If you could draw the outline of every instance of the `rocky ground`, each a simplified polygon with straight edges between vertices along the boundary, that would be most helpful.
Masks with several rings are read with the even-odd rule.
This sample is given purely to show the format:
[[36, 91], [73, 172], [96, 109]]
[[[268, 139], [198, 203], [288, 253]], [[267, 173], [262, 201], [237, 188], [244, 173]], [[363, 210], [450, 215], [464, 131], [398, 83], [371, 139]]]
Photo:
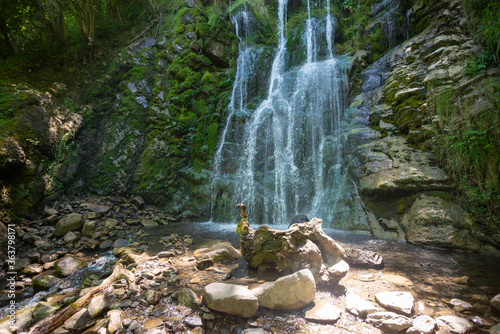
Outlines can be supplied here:
[[[155, 235], [155, 226], [173, 224], [175, 218], [152, 207], [145, 207], [141, 198], [88, 197], [57, 202], [44, 210], [44, 217], [16, 228], [18, 254], [14, 270], [18, 273], [15, 287], [17, 310], [14, 324], [8, 316], [0, 322], [0, 333], [21, 333], [33, 328], [41, 321], [50, 321], [68, 305], [73, 305], [99, 287], [103, 290], [92, 296], [91, 301], [62, 323], [53, 333], [367, 333], [393, 333], [401, 331], [408, 333], [498, 333], [500, 318], [498, 287], [482, 286], [468, 277], [441, 277], [427, 271], [421, 271], [421, 281], [393, 270], [390, 256], [384, 269], [351, 268], [340, 284], [325, 290], [317, 287], [308, 269], [287, 277], [287, 283], [266, 285], [267, 281], [248, 271], [238, 251], [228, 242], [207, 241], [207, 245], [193, 244], [195, 230], [189, 235], [183, 234]], [[8, 315], [10, 285], [5, 285], [1, 294], [2, 316]], [[107, 283], [117, 263], [124, 264], [123, 275]], [[243, 287], [243, 296], [236, 292], [235, 284]], [[269, 304], [277, 296], [277, 302]]]

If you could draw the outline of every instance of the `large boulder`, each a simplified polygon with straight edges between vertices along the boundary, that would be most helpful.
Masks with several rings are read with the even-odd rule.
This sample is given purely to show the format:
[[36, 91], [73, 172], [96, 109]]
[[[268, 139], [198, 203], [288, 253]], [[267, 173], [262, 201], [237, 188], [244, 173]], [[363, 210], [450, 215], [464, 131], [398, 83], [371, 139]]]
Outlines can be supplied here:
[[470, 231], [472, 227], [472, 221], [468, 213], [457, 204], [439, 197], [422, 194], [414, 203], [408, 212], [401, 221], [401, 225], [405, 231], [407, 241], [414, 244], [431, 246], [445, 248], [467, 248], [470, 244]]
[[86, 263], [82, 260], [69, 256], [65, 256], [54, 263], [54, 268], [57, 274], [62, 277], [66, 277], [71, 275], [79, 270], [84, 267]]
[[83, 225], [83, 217], [81, 214], [73, 213], [64, 217], [57, 222], [56, 227], [54, 234], [55, 236], [59, 237], [65, 235], [67, 232], [72, 231], [79, 230]]
[[311, 271], [308, 269], [303, 269], [293, 274], [282, 277], [274, 282], [266, 283], [258, 287], [251, 290], [251, 291], [258, 299], [260, 305], [271, 309], [294, 310], [299, 309], [307, 305], [313, 301], [316, 293], [316, 286], [314, 278]]
[[[257, 269], [261, 268], [274, 267], [284, 275], [299, 271], [306, 268], [311, 271], [317, 283], [325, 274], [338, 282], [347, 271], [344, 270], [346, 265], [342, 262], [344, 258], [344, 250], [337, 242], [324, 233], [321, 226], [323, 222], [320, 218], [315, 218], [308, 222], [293, 224], [285, 231], [275, 229], [265, 226], [260, 226], [256, 231], [249, 226], [246, 208], [245, 204], [237, 204], [241, 211], [241, 219], [237, 227], [237, 233], [239, 234], [243, 258], [248, 262], [250, 268]], [[325, 268], [330, 268], [332, 273], [325, 272]], [[339, 267], [332, 268], [339, 263]]]
[[197, 261], [200, 261], [208, 259], [214, 262], [219, 262], [232, 261], [237, 260], [241, 258], [241, 253], [232, 246], [230, 242], [224, 241], [215, 240], [202, 246], [193, 252], [195, 253], [193, 254]]
[[203, 299], [209, 308], [220, 312], [240, 316], [247, 318], [253, 316], [257, 311], [259, 306], [257, 297], [244, 286], [222, 283], [211, 283], [204, 288]]

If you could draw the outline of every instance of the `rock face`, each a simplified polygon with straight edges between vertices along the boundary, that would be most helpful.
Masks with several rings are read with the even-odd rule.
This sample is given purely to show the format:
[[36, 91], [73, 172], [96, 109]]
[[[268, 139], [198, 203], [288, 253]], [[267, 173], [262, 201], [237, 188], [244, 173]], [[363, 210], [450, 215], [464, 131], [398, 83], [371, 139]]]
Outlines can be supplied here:
[[414, 305], [414, 298], [410, 293], [406, 292], [402, 292], [396, 291], [397, 292], [390, 291], [385, 292], [377, 293], [375, 298], [380, 305], [395, 312], [410, 316], [412, 313]]
[[423, 245], [429, 245], [441, 247], [460, 247], [467, 244], [472, 226], [472, 221], [467, 213], [458, 204], [433, 196], [429, 196], [422, 194], [414, 203], [407, 214], [402, 219], [401, 224], [406, 232], [406, 238], [408, 242]]
[[295, 272], [305, 268], [310, 269], [317, 283], [322, 280], [326, 283], [330, 279], [336, 284], [347, 273], [348, 265], [343, 261], [344, 255], [343, 248], [334, 240], [325, 234], [321, 227], [323, 221], [317, 218], [313, 218], [310, 222], [293, 224], [285, 232], [265, 226], [261, 226], [255, 231], [249, 226], [246, 208], [244, 204], [237, 204], [241, 211], [241, 219], [237, 227], [237, 233], [239, 234], [243, 258], [247, 261], [250, 267], [256, 269], [260, 267], [275, 266], [279, 272], [284, 274]]
[[313, 301], [316, 293], [316, 286], [314, 278], [311, 271], [307, 269], [304, 269], [293, 274], [286, 276], [280, 278], [274, 282], [264, 284], [251, 290], [251, 291], [258, 299], [260, 307], [262, 306], [273, 309], [292, 310], [299, 309], [307, 305]]
[[203, 296], [206, 304], [209, 308], [221, 312], [244, 317], [251, 317], [258, 311], [258, 298], [244, 286], [221, 283], [211, 283], [205, 287]]
[[80, 214], [74, 213], [66, 216], [61, 219], [57, 222], [56, 227], [54, 234], [56, 236], [62, 236], [66, 234], [67, 232], [72, 231], [79, 230], [83, 225], [83, 216]]

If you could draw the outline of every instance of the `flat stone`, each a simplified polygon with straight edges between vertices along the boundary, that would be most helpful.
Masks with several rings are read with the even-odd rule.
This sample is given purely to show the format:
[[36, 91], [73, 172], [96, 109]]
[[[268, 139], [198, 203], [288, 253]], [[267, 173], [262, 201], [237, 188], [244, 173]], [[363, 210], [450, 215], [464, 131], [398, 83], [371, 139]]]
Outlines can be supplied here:
[[412, 313], [414, 305], [414, 299], [412, 295], [408, 292], [394, 291], [389, 291], [376, 294], [376, 301], [383, 307], [396, 312], [399, 313], [410, 316]]
[[211, 283], [205, 287], [204, 295], [204, 300], [207, 306], [211, 309], [225, 313], [241, 316], [247, 318], [253, 316], [258, 310], [258, 298], [244, 286], [222, 283]]
[[461, 317], [451, 316], [441, 316], [436, 319], [438, 327], [445, 329], [449, 331], [453, 334], [466, 334], [471, 332], [475, 328], [474, 324], [467, 319]]
[[346, 295], [345, 302], [345, 306], [347, 311], [357, 316], [364, 318], [368, 315], [379, 311], [379, 308], [374, 304], [368, 301], [363, 299], [354, 293], [349, 291]]
[[292, 310], [300, 309], [313, 301], [316, 293], [316, 284], [312, 272], [308, 269], [303, 269], [293, 274], [282, 277], [274, 282], [266, 283], [258, 287], [251, 290], [254, 295], [258, 298], [259, 305], [273, 309]]
[[221, 262], [237, 260], [241, 257], [241, 253], [232, 246], [230, 242], [226, 241], [219, 241], [215, 240], [205, 245], [200, 247], [199, 249], [195, 250], [193, 254], [197, 261], [201, 261], [207, 259], [211, 260], [214, 262]]
[[15, 312], [14, 316], [15, 320], [14, 324], [11, 323], [10, 317], [6, 317], [0, 320], [0, 330], [8, 331], [8, 333], [13, 333], [19, 330], [19, 332], [29, 324], [33, 319], [33, 308], [28, 308]]
[[62, 277], [66, 277], [71, 275], [76, 272], [82, 268], [86, 265], [84, 261], [75, 258], [70, 256], [66, 256], [54, 262], [54, 266], [56, 273]]
[[423, 315], [414, 319], [413, 322], [412, 327], [411, 327], [407, 330], [406, 334], [433, 334], [436, 326], [436, 322], [433, 318], [428, 315]]
[[130, 242], [128, 240], [122, 239], [117, 239], [113, 244], [113, 248], [120, 248], [129, 246]]
[[52, 315], [53, 314], [60, 308], [60, 305], [53, 303], [43, 301], [38, 303], [35, 307], [33, 311], [33, 317], [36, 319], [42, 319]]
[[23, 273], [31, 276], [36, 275], [37, 275], [43, 272], [43, 266], [40, 264], [31, 264], [24, 268]]
[[50, 289], [53, 286], [59, 282], [59, 280], [55, 275], [55, 270], [48, 270], [38, 275], [33, 278], [31, 284], [33, 287], [35, 291], [46, 290]]
[[112, 230], [118, 223], [117, 219], [109, 218], [104, 221], [104, 226], [108, 229]]
[[396, 333], [408, 328], [412, 327], [412, 320], [405, 316], [397, 314], [393, 312], [378, 312], [376, 313], [369, 314], [366, 320], [369, 323], [385, 332], [392, 333]]
[[145, 204], [145, 203], [142, 197], [138, 196], [134, 196], [130, 201], [132, 205], [139, 209], [142, 208]]
[[474, 308], [475, 307], [471, 304], [465, 301], [458, 299], [451, 299], [450, 303], [453, 307], [454, 311], [458, 312], [469, 311], [473, 310]]
[[305, 314], [305, 318], [309, 320], [316, 321], [324, 323], [331, 323], [335, 322], [340, 318], [342, 311], [335, 306], [323, 300], [319, 300], [312, 309], [308, 310]]
[[91, 210], [92, 212], [99, 213], [104, 213], [104, 214], [108, 213], [111, 209], [110, 207], [102, 205], [93, 204], [87, 203], [87, 209]]
[[163, 326], [163, 321], [161, 319], [157, 318], [156, 319], [148, 320], [145, 324], [146, 329], [149, 329], [161, 326], [162, 324]]
[[202, 318], [198, 315], [194, 315], [185, 318], [184, 321], [188, 326], [195, 327], [200, 327], [203, 325]]
[[89, 324], [91, 324], [92, 319], [89, 314], [87, 310], [87, 308], [83, 308], [80, 310], [64, 322], [63, 327], [68, 330], [77, 332], [80, 331], [85, 328], [89, 327]]
[[64, 235], [63, 240], [65, 243], [69, 243], [73, 242], [79, 238], [78, 235], [71, 231], [69, 232], [68, 232]]
[[413, 285], [413, 282], [407, 278], [401, 275], [394, 274], [390, 273], [383, 273], [381, 279], [382, 279], [390, 282], [400, 286], [409, 286]]

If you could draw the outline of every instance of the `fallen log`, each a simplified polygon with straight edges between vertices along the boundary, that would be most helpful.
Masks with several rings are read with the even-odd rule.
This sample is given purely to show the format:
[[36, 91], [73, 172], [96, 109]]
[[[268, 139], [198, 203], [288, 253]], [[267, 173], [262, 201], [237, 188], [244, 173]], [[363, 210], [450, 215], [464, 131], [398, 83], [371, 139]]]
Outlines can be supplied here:
[[136, 290], [135, 279], [135, 275], [131, 272], [123, 267], [122, 263], [118, 263], [114, 268], [112, 274], [107, 278], [98, 286], [92, 289], [83, 296], [63, 309], [59, 311], [53, 316], [43, 320], [30, 329], [29, 334], [46, 334], [51, 333], [68, 319], [88, 304], [94, 296], [104, 291], [116, 280], [123, 277], [129, 282], [129, 289]]

